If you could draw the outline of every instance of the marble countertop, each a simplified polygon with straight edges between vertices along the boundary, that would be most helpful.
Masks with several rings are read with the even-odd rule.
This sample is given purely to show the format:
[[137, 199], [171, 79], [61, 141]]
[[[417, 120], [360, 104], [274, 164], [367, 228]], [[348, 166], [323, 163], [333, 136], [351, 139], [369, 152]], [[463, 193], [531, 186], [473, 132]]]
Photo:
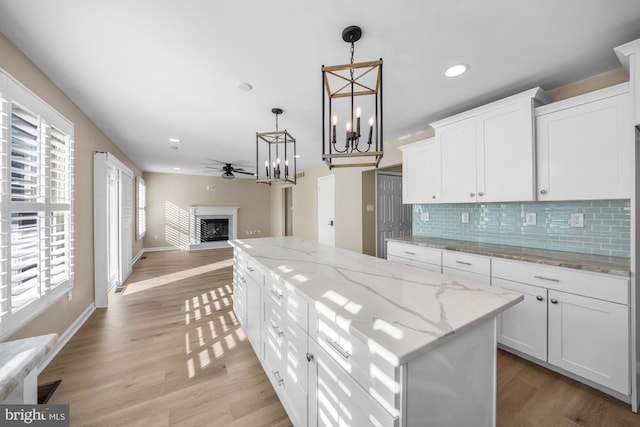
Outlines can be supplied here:
[[423, 237], [410, 237], [389, 238], [386, 240], [453, 251], [457, 251], [488, 256], [568, 268], [570, 268], [629, 277], [630, 273], [630, 262], [629, 258], [614, 257], [570, 252], [528, 248], [504, 245], [489, 244], [465, 241]]
[[19, 387], [26, 376], [41, 363], [42, 363], [52, 350], [58, 339], [58, 334], [45, 335], [0, 343], [0, 402], [7, 398], [17, 387]]
[[470, 329], [522, 300], [521, 294], [503, 289], [467, 282], [461, 283], [451, 276], [434, 273], [413, 267], [295, 237], [276, 237], [230, 241], [233, 247], [247, 254], [271, 272], [271, 276], [288, 287], [292, 287], [320, 313], [330, 316], [332, 321], [369, 346], [378, 345], [392, 355], [390, 362], [396, 365], [403, 364], [436, 347], [447, 337]]

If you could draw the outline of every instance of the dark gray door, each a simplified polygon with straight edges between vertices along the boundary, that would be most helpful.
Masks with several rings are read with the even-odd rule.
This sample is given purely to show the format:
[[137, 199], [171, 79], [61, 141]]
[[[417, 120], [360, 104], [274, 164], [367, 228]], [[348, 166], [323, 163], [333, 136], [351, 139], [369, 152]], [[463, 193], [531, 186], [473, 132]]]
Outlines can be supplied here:
[[399, 173], [383, 172], [378, 172], [377, 178], [377, 256], [381, 258], [386, 258], [386, 238], [408, 236], [412, 234], [412, 204], [403, 205], [402, 200], [402, 175]]

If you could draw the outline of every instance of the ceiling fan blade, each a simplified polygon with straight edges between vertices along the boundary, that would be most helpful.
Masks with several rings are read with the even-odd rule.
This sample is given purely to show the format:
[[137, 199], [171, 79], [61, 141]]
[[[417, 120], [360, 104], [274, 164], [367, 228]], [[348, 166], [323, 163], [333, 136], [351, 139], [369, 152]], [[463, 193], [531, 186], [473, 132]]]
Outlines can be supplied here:
[[233, 173], [239, 173], [248, 175], [255, 176], [255, 173], [251, 172], [248, 172], [240, 170], [234, 169]]

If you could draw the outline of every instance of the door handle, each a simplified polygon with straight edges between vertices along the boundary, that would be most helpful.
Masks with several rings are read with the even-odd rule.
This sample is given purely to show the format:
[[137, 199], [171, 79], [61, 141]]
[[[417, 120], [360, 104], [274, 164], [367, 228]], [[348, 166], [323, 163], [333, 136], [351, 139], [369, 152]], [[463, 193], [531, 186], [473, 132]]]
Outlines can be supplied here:
[[330, 220], [329, 224], [330, 226], [334, 226], [334, 220]]

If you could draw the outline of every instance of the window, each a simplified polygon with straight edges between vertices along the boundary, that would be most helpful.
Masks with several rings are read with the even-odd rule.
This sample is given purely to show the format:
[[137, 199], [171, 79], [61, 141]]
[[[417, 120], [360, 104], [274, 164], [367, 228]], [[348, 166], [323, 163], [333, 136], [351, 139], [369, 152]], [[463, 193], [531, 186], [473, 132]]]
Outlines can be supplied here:
[[73, 267], [73, 125], [49, 106], [10, 77], [0, 71], [0, 315], [0, 339], [10, 334], [47, 308], [73, 287]]
[[143, 238], [145, 234], [146, 230], [146, 188], [145, 181], [140, 177], [136, 177], [137, 197], [137, 241]]

